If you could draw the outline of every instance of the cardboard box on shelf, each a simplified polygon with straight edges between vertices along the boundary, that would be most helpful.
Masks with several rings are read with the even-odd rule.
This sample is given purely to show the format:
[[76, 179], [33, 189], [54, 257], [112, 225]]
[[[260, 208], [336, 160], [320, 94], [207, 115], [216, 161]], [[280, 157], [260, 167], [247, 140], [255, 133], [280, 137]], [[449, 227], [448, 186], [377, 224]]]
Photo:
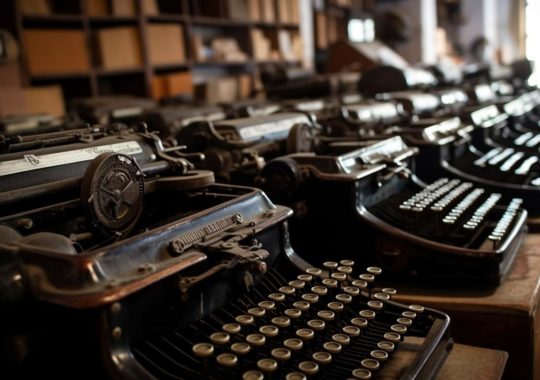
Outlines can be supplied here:
[[72, 29], [28, 29], [23, 31], [22, 36], [24, 41], [25, 53], [30, 73], [34, 75], [47, 74], [70, 73], [81, 73], [88, 72], [90, 68], [88, 48], [84, 34], [82, 30]]
[[44, 86], [23, 88], [23, 92], [27, 110], [29, 114], [36, 114], [43, 113], [57, 116], [61, 116], [65, 115], [65, 108], [62, 89], [60, 86], [55, 85], [51, 86]]
[[0, 65], [0, 82], [1, 86], [9, 86], [20, 87], [22, 86], [19, 63], [17, 62], [8, 62], [8, 63]]
[[21, 88], [14, 86], [0, 86], [0, 117], [13, 116], [28, 114], [28, 111], [23, 91]]
[[154, 16], [159, 14], [159, 9], [158, 5], [157, 0], [141, 0], [141, 12], [146, 15], [149, 16]]
[[21, 12], [26, 15], [47, 15], [51, 14], [51, 9], [48, 0], [22, 0], [20, 2]]
[[134, 0], [111, 0], [111, 13], [116, 16], [136, 16], [136, 8]]
[[261, 19], [261, 5], [260, 0], [248, 0], [248, 9], [249, 19], [252, 21], [260, 21]]
[[142, 66], [142, 61], [141, 50], [138, 33], [135, 27], [115, 27], [102, 29], [97, 32], [98, 38], [99, 52], [100, 62], [103, 69], [115, 69], [136, 68]]
[[194, 90], [191, 72], [179, 72], [169, 74], [157, 75], [152, 78], [152, 97], [155, 99], [160, 99], [174, 96], [182, 94], [193, 94]]
[[183, 29], [181, 25], [175, 24], [150, 24], [148, 27], [148, 46], [150, 63], [154, 65], [161, 65], [182, 63], [185, 62], [185, 51]]
[[107, 0], [93, 0], [91, 1], [87, 1], [86, 4], [86, 10], [89, 16], [105, 16], [110, 14], [110, 10], [108, 4], [109, 4]]

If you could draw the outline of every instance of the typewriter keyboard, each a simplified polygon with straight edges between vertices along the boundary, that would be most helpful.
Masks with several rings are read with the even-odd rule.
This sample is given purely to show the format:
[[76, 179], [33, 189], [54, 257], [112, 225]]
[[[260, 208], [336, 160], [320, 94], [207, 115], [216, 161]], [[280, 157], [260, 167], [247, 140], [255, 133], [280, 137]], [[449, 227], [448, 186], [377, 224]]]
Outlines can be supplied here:
[[454, 166], [467, 173], [475, 175], [481, 178], [485, 178], [503, 182], [536, 186], [540, 186], [540, 176], [539, 167], [540, 161], [538, 156], [509, 147], [498, 147], [490, 150], [479, 157], [468, 152], [456, 161]]
[[[269, 270], [263, 279], [246, 295], [182, 329], [153, 336], [136, 343], [133, 348], [134, 355], [156, 378], [209, 379], [282, 379], [297, 380], [309, 378], [348, 379], [368, 379], [374, 377], [399, 348], [405, 336], [425, 337], [433, 322], [432, 317], [419, 305], [405, 306], [389, 302], [397, 290], [390, 288], [375, 291], [373, 284], [382, 269], [370, 266], [364, 273], [354, 274], [354, 262], [349, 260], [324, 263], [325, 271], [312, 267], [292, 281], [286, 281], [276, 270]], [[322, 273], [330, 274], [323, 278]]]
[[370, 208], [376, 216], [395, 226], [417, 235], [444, 243], [463, 247], [476, 248], [488, 247], [494, 249], [510, 232], [515, 223], [522, 200], [514, 197], [507, 205], [502, 204], [502, 196], [497, 193], [490, 194], [483, 189], [475, 187], [472, 183], [453, 179], [442, 178], [420, 190], [409, 187]]

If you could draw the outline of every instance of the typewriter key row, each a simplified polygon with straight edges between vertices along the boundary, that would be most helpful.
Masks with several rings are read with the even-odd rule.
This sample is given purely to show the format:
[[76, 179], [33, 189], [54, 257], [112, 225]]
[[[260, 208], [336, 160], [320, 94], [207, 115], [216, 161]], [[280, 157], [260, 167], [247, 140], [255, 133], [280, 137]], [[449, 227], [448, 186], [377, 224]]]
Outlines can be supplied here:
[[201, 360], [203, 367], [208, 366], [209, 357], [213, 357], [218, 367], [226, 368], [229, 374], [240, 374], [243, 379], [281, 378], [292, 379], [321, 378], [346, 378], [369, 379], [381, 367], [413, 325], [418, 313], [424, 312], [422, 306], [414, 306], [400, 313], [387, 309], [387, 303], [396, 292], [393, 288], [385, 288], [371, 295], [372, 285], [376, 277], [382, 273], [379, 267], [369, 267], [366, 272], [356, 276], [352, 276], [354, 261], [344, 260], [339, 263], [326, 261], [323, 266], [328, 270], [329, 278], [321, 278], [322, 270], [312, 268], [268, 295], [254, 307], [248, 308], [245, 313], [232, 316], [234, 321], [222, 324], [221, 331], [214, 331], [208, 337], [210, 342], [195, 343], [192, 347], [193, 355]]

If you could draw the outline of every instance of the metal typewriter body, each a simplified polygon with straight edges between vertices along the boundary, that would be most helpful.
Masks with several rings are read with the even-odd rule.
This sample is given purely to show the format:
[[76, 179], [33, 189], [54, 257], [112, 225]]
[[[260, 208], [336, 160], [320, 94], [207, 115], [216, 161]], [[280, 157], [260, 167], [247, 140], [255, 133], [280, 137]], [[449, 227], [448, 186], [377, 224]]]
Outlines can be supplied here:
[[255, 117], [226, 120], [215, 123], [207, 122], [194, 123], [182, 129], [177, 136], [177, 140], [187, 145], [189, 151], [203, 152], [206, 158], [201, 167], [212, 170], [218, 179], [239, 184], [253, 184], [254, 180], [267, 160], [291, 152], [311, 150], [311, 139], [305, 137], [310, 135], [312, 123], [308, 115], [297, 112], [283, 112]]
[[[274, 205], [260, 190], [237, 186], [213, 184], [211, 173], [193, 171], [187, 156], [175, 155], [178, 151], [164, 150], [155, 134], [119, 128], [96, 128], [61, 134], [35, 136], [8, 142], [0, 159], [3, 178], [20, 177], [6, 185], [23, 197], [32, 194], [32, 202], [21, 205], [8, 197], [12, 209], [3, 208], [0, 220], [1, 322], [0, 337], [3, 349], [0, 356], [8, 375], [24, 378], [42, 376], [93, 378], [231, 378], [250, 370], [313, 373], [365, 376], [392, 363], [393, 352], [415, 345], [415, 358], [398, 372], [403, 379], [434, 377], [452, 346], [447, 315], [419, 306], [408, 307], [391, 302], [392, 289], [375, 292], [370, 284], [380, 271], [376, 268], [353, 278], [351, 260], [331, 267], [332, 274], [313, 269], [291, 249], [285, 220], [292, 214], [289, 208]], [[34, 180], [52, 167], [45, 184], [36, 192]]]
[[131, 124], [139, 122], [141, 116], [145, 111], [157, 107], [156, 103], [151, 99], [126, 96], [99, 96], [101, 97], [84, 98], [76, 99], [69, 106], [78, 117], [88, 123], [106, 125], [112, 123], [119, 122], [127, 124]]
[[[365, 147], [348, 153], [335, 155], [294, 154], [271, 161], [263, 170], [264, 188], [274, 200], [293, 199], [290, 204], [297, 213], [297, 218], [291, 222], [293, 245], [300, 255], [311, 260], [323, 260], [330, 250], [362, 260], [371, 260], [381, 266], [396, 279], [418, 280], [445, 286], [456, 286], [456, 281], [461, 284], [484, 286], [497, 286], [509, 269], [524, 236], [527, 212], [520, 207], [521, 199], [503, 199], [500, 194], [477, 188], [471, 182], [440, 178], [427, 185], [414, 175], [413, 158], [418, 148], [409, 148], [399, 136], [387, 140], [357, 143]], [[362, 247], [361, 256], [357, 252], [358, 247]]]

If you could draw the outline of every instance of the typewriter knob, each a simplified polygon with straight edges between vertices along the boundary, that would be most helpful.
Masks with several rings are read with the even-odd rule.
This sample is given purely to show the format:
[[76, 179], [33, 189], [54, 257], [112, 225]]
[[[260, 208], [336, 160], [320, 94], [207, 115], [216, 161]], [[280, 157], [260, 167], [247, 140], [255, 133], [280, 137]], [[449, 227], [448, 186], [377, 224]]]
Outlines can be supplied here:
[[382, 341], [377, 344], [377, 347], [381, 350], [388, 352], [393, 352], [395, 349], [395, 347], [394, 343], [387, 341]]
[[380, 367], [380, 362], [374, 359], [364, 359], [361, 361], [361, 365], [365, 368], [371, 371], [375, 371], [379, 369]]
[[211, 356], [214, 352], [214, 347], [212, 344], [208, 343], [197, 343], [199, 344], [195, 344], [192, 348], [192, 350], [195, 356], [200, 357], [207, 357]]
[[330, 261], [328, 261], [323, 263], [323, 267], [327, 270], [331, 271], [336, 270], [339, 264], [336, 262]]
[[346, 334], [351, 337], [356, 337], [360, 335], [361, 334], [361, 330], [358, 327], [354, 326], [344, 326], [342, 329], [342, 331]]
[[266, 342], [266, 339], [264, 335], [255, 333], [256, 334], [249, 334], [246, 338], [246, 342], [255, 347], [259, 347], [263, 346]]
[[287, 152], [290, 154], [295, 153], [312, 152], [314, 147], [314, 141], [313, 128], [308, 124], [304, 123], [296, 124], [290, 129], [287, 140]]
[[325, 321], [333, 321], [335, 318], [335, 314], [333, 311], [327, 310], [322, 310], [317, 313], [317, 315], [318, 317]]
[[289, 338], [284, 341], [284, 346], [292, 351], [296, 351], [294, 352], [301, 350], [303, 347], [303, 342], [301, 339], [295, 338]]
[[312, 293], [306, 293], [301, 296], [302, 300], [309, 302], [311, 304], [318, 302], [319, 298], [320, 297], [316, 294]]
[[91, 162], [84, 175], [81, 187], [81, 201], [93, 223], [106, 234], [111, 235], [118, 234], [123, 235], [129, 232], [135, 226], [141, 215], [143, 210], [144, 182], [142, 172], [133, 158], [123, 154], [105, 153], [100, 155]]
[[289, 318], [287, 317], [273, 317], [271, 321], [273, 324], [280, 328], [285, 328], [290, 326], [291, 322]]
[[292, 356], [291, 352], [289, 349], [285, 348], [276, 348], [271, 351], [271, 353], [272, 357], [279, 361], [283, 362], [289, 360]]
[[271, 373], [277, 370], [278, 366], [277, 360], [269, 358], [265, 358], [257, 361], [257, 367], [263, 372], [267, 373]]
[[368, 326], [368, 322], [366, 319], [358, 317], [356, 317], [351, 319], [351, 323], [355, 326], [359, 327], [360, 328], [365, 328]]
[[367, 272], [375, 276], [377, 276], [381, 274], [382, 273], [382, 269], [381, 268], [372, 266], [367, 268]]
[[262, 301], [258, 303], [258, 307], [267, 310], [275, 310], [276, 308], [275, 303], [271, 301]]
[[322, 280], [322, 284], [328, 288], [337, 288], [338, 286], [338, 281], [332, 278], [328, 279], [326, 279]]
[[224, 345], [230, 342], [230, 336], [228, 333], [224, 332], [215, 332], [210, 335], [210, 339], [214, 344], [219, 345]]
[[344, 346], [348, 345], [350, 342], [350, 338], [348, 335], [344, 334], [335, 334], [332, 336], [332, 340]]
[[295, 301], [292, 306], [297, 309], [302, 310], [300, 311], [305, 311], [309, 310], [310, 306], [310, 303], [306, 301]]
[[372, 350], [370, 354], [371, 357], [379, 361], [385, 361], [387, 360], [389, 356], [387, 352], [382, 350]]
[[355, 263], [353, 260], [341, 260], [340, 263], [340, 265], [344, 266], [353, 267]]
[[231, 353], [223, 353], [219, 355], [218, 355], [216, 359], [219, 364], [226, 367], [231, 367], [235, 366], [238, 362], [238, 360], [237, 356]]
[[342, 349], [342, 347], [340, 343], [332, 341], [328, 342], [326, 342], [323, 344], [323, 348], [327, 351], [334, 354], [340, 353]]
[[241, 329], [241, 328], [240, 324], [236, 323], [227, 323], [222, 326], [223, 331], [224, 331], [229, 334], [235, 334], [240, 333]]
[[384, 339], [392, 343], [399, 343], [401, 340], [401, 335], [395, 332], [389, 332], [384, 334]]
[[236, 342], [231, 345], [231, 351], [237, 355], [246, 355], [251, 351], [251, 347], [248, 343], [242, 342]]
[[420, 305], [410, 305], [409, 308], [412, 311], [416, 313], [423, 313], [424, 311], [424, 307]]
[[298, 329], [296, 332], [297, 337], [305, 341], [309, 341], [313, 339], [315, 336], [315, 334], [313, 330], [308, 328], [300, 328], [302, 329]]
[[332, 356], [331, 354], [327, 352], [322, 351], [320, 352], [314, 352], [312, 356], [313, 360], [319, 364], [324, 365], [330, 364], [332, 360]]
[[259, 332], [266, 337], [270, 337], [269, 338], [277, 336], [279, 332], [279, 330], [276, 326], [270, 325], [264, 325], [259, 328]]
[[250, 315], [240, 315], [235, 318], [236, 322], [243, 326], [252, 325], [255, 321], [254, 317]]
[[323, 320], [313, 319], [311, 321], [310, 319], [307, 323], [308, 326], [315, 331], [320, 331], [324, 330], [326, 325], [324, 321]]

